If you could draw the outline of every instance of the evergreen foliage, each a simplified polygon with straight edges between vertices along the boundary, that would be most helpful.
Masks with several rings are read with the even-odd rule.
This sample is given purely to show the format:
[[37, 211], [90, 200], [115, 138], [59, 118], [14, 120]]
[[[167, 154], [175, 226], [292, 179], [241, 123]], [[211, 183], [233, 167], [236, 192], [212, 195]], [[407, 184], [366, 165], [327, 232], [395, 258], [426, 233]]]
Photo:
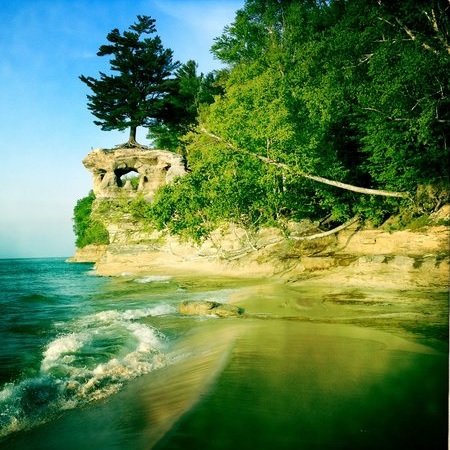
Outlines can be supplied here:
[[214, 101], [214, 96], [223, 92], [217, 84], [218, 72], [213, 72], [206, 75], [202, 73], [197, 75], [197, 64], [192, 59], [178, 68], [175, 73], [175, 77], [170, 94], [166, 99], [162, 113], [159, 121], [152, 126], [147, 137], [152, 140], [157, 148], [166, 149], [183, 153], [184, 147], [182, 137], [194, 128], [198, 123], [197, 119], [202, 108], [206, 107]]
[[[163, 147], [185, 152], [190, 171], [187, 175], [159, 191], [151, 205], [136, 204], [136, 211], [159, 228], [200, 240], [225, 220], [253, 228], [304, 218], [319, 219], [330, 216], [329, 223], [344, 221], [357, 214], [377, 225], [406, 206], [410, 219], [425, 215], [449, 200], [450, 84], [450, 5], [444, 0], [390, 2], [386, 0], [247, 0], [235, 19], [215, 41], [212, 50], [215, 56], [227, 65], [226, 69], [206, 76], [197, 74], [195, 62], [190, 61], [177, 70], [160, 116], [156, 118], [149, 135]], [[305, 178], [305, 173], [365, 188], [408, 193], [407, 199], [381, 197], [355, 193]], [[258, 157], [264, 157], [281, 164], [266, 164]]]
[[138, 21], [121, 34], [118, 29], [112, 30], [107, 36], [108, 44], [100, 46], [97, 56], [112, 56], [110, 61], [112, 76], [101, 72], [99, 79], [83, 75], [79, 77], [94, 93], [88, 96], [88, 108], [98, 120], [93, 122], [101, 127], [103, 131], [130, 129], [129, 146], [136, 146], [136, 129], [140, 126], [150, 127], [159, 121], [164, 114], [165, 106], [165, 98], [174, 90], [172, 74], [178, 66], [177, 62], [172, 61], [173, 50], [163, 48], [160, 36], [146, 37], [156, 32], [155, 20], [148, 16], [138, 16]]

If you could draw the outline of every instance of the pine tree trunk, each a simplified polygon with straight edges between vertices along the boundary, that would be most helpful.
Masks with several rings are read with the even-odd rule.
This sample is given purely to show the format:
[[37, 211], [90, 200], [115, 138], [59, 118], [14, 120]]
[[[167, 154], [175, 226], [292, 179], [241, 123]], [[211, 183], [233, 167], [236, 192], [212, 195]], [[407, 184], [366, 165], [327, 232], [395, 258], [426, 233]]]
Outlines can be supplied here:
[[136, 135], [137, 127], [135, 126], [131, 126], [130, 129], [129, 140], [128, 138], [127, 146], [132, 147], [139, 146], [139, 145], [136, 140]]

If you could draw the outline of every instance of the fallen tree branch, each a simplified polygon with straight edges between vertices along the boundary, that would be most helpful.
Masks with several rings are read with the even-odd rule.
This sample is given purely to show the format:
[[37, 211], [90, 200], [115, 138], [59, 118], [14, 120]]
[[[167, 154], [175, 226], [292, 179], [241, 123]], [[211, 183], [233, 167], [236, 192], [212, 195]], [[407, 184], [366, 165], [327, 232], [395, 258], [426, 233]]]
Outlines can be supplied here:
[[292, 172], [302, 177], [316, 181], [320, 183], [363, 194], [383, 196], [388, 197], [405, 198], [409, 197], [409, 193], [405, 192], [400, 192], [381, 190], [360, 187], [332, 180], [327, 179], [323, 177], [308, 174], [296, 168], [293, 168], [285, 164], [257, 154], [255, 154], [246, 150], [238, 149], [230, 143], [226, 142], [221, 138], [208, 131], [202, 126], [200, 130], [211, 137], [225, 144], [232, 149], [241, 151], [258, 159], [268, 164], [276, 166]]
[[293, 239], [299, 241], [306, 241], [318, 239], [332, 235], [337, 233], [357, 222], [358, 222], [360, 218], [359, 215], [357, 215], [347, 221], [343, 224], [333, 229], [328, 231], [306, 236], [291, 236], [288, 238]]
[[289, 236], [286, 238], [276, 239], [276, 240], [262, 245], [254, 246], [251, 242], [245, 247], [230, 251], [221, 251], [221, 258], [227, 261], [231, 261], [235, 260], [240, 259], [255, 251], [258, 251], [269, 246], [277, 244], [286, 240], [307, 241], [318, 239], [332, 235], [337, 233], [359, 221], [360, 217], [357, 215], [347, 221], [343, 224], [333, 229], [328, 231], [306, 236]]
[[410, 195], [405, 192], [399, 192], [373, 189], [360, 187], [336, 181], [327, 179], [323, 177], [307, 174], [297, 169], [293, 169], [285, 164], [274, 161], [266, 157], [259, 155], [253, 155], [263, 161], [269, 164], [275, 165], [294, 172], [305, 178], [313, 180], [318, 182], [354, 192], [365, 194], [382, 196], [389, 197], [406, 198]]

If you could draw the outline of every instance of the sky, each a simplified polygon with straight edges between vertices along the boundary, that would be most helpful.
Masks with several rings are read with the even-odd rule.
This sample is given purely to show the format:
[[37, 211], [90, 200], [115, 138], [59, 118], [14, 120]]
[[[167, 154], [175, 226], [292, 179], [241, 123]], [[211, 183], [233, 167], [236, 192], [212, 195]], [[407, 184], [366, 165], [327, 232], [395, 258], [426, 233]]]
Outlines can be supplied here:
[[[93, 123], [94, 117], [86, 107], [89, 90], [79, 79], [79, 75], [98, 77], [99, 70], [108, 71], [109, 66], [107, 58], [95, 55], [100, 46], [107, 43], [106, 36], [115, 27], [122, 32], [135, 22], [138, 15], [148, 15], [156, 20], [156, 28], [164, 47], [172, 49], [174, 59], [184, 63], [191, 59], [197, 62], [199, 72], [207, 73], [223, 66], [209, 52], [215, 38], [222, 33], [224, 26], [233, 22], [237, 10], [244, 6], [243, 0], [0, 0], [0, 225], [0, 258], [71, 256], [75, 250], [72, 216], [77, 200], [87, 195], [92, 187], [91, 175], [82, 164], [82, 159], [94, 148], [110, 148], [127, 140], [128, 132], [105, 132]], [[137, 140], [146, 145], [145, 130], [138, 130]]]

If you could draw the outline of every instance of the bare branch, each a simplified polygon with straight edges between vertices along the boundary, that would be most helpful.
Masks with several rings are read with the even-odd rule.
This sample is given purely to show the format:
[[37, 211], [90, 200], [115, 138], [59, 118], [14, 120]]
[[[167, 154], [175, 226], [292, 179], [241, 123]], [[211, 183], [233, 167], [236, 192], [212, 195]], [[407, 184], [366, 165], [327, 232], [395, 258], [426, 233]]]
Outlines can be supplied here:
[[[443, 36], [438, 24], [434, 9], [432, 9], [432, 17], [425, 11], [423, 12], [427, 18], [436, 34], [437, 39], [439, 40], [449, 54], [450, 54], [450, 45]], [[417, 41], [417, 35], [407, 26], [402, 23], [401, 20], [396, 17], [395, 20], [400, 27], [402, 28], [412, 41]], [[422, 42], [421, 44], [423, 48], [434, 53], [434, 54], [439, 55], [440, 52], [425, 42]], [[386, 19], [382, 17], [378, 17], [378, 19], [384, 22], [393, 27], [396, 27], [393, 23]]]
[[[383, 111], [372, 107], [363, 107], [365, 108], [361, 108], [361, 109], [378, 113], [382, 115], [387, 119], [393, 121], [407, 121], [411, 119], [403, 118], [397, 118], [390, 116]], [[416, 105], [411, 109], [414, 109]]]
[[313, 240], [329, 236], [337, 233], [357, 222], [358, 222], [360, 218], [359, 215], [357, 215], [347, 221], [343, 224], [333, 229], [326, 232], [319, 233], [307, 236], [291, 236], [288, 238], [293, 239], [299, 241]]
[[[396, 22], [400, 25], [412, 40], [415, 41], [417, 40], [417, 36], [413, 33], [414, 32], [405, 25], [397, 18], [395, 18]], [[433, 52], [434, 54], [439, 55], [439, 52], [431, 47], [431, 46], [424, 42], [423, 41], [422, 45], [425, 49]]]
[[431, 16], [425, 11], [423, 11], [423, 12], [427, 18], [436, 34], [437, 37], [446, 49], [449, 54], [450, 54], [450, 46], [443, 35], [443, 34], [439, 28], [439, 27], [437, 19], [435, 12], [433, 7], [431, 10]]
[[362, 64], [368, 61], [373, 57], [374, 53], [368, 53], [370, 54], [365, 54], [364, 56], [359, 59], [359, 63]]
[[388, 24], [393, 27], [395, 27], [395, 25], [393, 23], [382, 17], [378, 17], [378, 19]]

